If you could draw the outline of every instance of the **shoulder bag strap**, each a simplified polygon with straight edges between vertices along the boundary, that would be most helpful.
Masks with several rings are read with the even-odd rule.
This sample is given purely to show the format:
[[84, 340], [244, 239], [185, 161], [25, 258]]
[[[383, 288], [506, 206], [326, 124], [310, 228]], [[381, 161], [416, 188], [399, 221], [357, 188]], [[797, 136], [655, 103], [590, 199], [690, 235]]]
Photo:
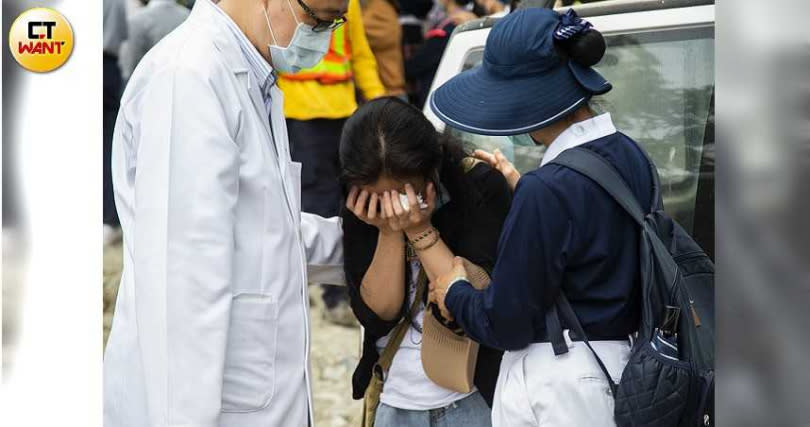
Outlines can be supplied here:
[[[379, 358], [374, 368], [374, 375], [381, 375], [389, 370], [394, 357], [410, 325], [410, 320], [421, 302], [427, 287], [427, 277], [423, 267], [421, 267], [417, 281], [417, 291], [413, 302], [410, 307], [408, 312], [394, 329], [391, 338], [381, 353]], [[378, 368], [381, 368], [381, 372]]]

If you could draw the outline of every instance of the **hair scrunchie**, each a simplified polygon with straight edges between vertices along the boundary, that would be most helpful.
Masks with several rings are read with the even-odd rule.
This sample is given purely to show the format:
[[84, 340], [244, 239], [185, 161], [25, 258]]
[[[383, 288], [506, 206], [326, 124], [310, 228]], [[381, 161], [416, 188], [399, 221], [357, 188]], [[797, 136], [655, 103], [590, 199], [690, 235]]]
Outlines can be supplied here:
[[591, 23], [579, 17], [573, 9], [568, 9], [566, 13], [560, 16], [560, 22], [555, 29], [553, 34], [553, 38], [560, 41], [567, 40], [576, 35], [589, 31], [592, 27]]

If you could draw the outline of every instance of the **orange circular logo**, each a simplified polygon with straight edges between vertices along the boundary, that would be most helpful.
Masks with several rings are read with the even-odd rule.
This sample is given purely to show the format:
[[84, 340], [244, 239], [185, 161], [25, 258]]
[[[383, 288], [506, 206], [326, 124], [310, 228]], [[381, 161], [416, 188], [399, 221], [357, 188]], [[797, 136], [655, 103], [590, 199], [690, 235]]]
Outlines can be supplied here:
[[22, 13], [12, 24], [9, 34], [9, 47], [14, 58], [25, 69], [36, 72], [47, 72], [57, 69], [65, 63], [72, 53], [74, 40], [72, 27], [62, 14], [52, 9], [46, 8], [32, 8]]

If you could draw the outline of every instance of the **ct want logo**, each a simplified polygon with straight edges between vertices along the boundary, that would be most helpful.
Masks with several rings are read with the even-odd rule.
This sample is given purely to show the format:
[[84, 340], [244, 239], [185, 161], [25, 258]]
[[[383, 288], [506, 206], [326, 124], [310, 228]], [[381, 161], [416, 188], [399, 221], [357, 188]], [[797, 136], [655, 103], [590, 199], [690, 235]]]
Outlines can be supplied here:
[[25, 69], [36, 72], [47, 72], [60, 68], [67, 60], [73, 51], [73, 31], [68, 21], [57, 11], [47, 8], [33, 8], [24, 12], [13, 22], [9, 34], [9, 47], [13, 57]]

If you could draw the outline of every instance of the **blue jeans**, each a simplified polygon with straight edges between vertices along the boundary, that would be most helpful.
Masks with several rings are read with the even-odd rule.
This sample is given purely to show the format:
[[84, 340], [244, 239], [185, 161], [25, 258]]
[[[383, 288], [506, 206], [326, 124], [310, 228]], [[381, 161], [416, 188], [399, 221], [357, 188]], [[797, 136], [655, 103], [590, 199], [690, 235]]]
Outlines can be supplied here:
[[376, 413], [375, 422], [375, 427], [491, 427], [491, 411], [480, 394], [476, 392], [445, 407], [423, 411], [399, 409], [380, 403]]

